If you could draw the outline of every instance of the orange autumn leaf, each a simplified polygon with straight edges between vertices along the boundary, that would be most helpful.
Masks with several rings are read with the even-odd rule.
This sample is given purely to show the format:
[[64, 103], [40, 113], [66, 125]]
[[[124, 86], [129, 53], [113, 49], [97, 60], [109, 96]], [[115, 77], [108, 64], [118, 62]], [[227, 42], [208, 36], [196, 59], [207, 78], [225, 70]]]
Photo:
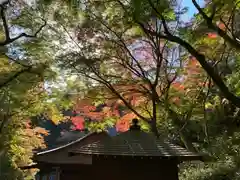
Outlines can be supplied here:
[[188, 65], [186, 66], [195, 67], [196, 67], [200, 65], [197, 59], [196, 58], [191, 56], [188, 61]]
[[93, 120], [99, 120], [99, 121], [104, 119], [104, 112], [87, 112], [89, 113], [85, 113], [85, 116]]
[[129, 130], [131, 120], [137, 117], [134, 113], [129, 113], [125, 115], [118, 120], [116, 124], [116, 130], [119, 132], [124, 132], [128, 130]]
[[34, 128], [33, 130], [36, 134], [49, 135], [49, 131], [46, 130], [46, 129], [39, 127]]
[[82, 111], [84, 112], [88, 112], [95, 111], [96, 110], [96, 106], [86, 105], [82, 107]]
[[176, 82], [172, 84], [173, 88], [176, 90], [180, 90], [181, 91], [185, 89], [185, 88], [180, 82]]
[[35, 135], [32, 129], [25, 129], [24, 131], [25, 135], [31, 137]]

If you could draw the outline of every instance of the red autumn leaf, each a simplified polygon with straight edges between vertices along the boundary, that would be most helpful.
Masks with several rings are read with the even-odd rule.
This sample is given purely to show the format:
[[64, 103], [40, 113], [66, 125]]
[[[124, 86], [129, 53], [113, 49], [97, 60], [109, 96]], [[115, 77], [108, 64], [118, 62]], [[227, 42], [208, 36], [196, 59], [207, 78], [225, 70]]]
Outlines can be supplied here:
[[220, 22], [218, 25], [218, 27], [222, 30], [226, 30], [226, 27], [224, 23]]
[[80, 116], [74, 116], [76, 117], [71, 117], [72, 122], [74, 125], [74, 130], [83, 130], [84, 128], [84, 118]]
[[212, 32], [213, 33], [209, 33], [207, 34], [209, 38], [213, 39], [217, 38], [217, 34]]

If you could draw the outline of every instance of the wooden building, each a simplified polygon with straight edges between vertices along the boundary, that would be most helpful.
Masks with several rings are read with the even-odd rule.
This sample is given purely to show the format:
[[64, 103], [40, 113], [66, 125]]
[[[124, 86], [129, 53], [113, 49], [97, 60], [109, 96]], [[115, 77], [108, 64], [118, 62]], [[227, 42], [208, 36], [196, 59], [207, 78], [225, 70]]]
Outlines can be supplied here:
[[202, 160], [202, 156], [189, 151], [179, 146], [156, 137], [152, 134], [141, 131], [137, 121], [135, 119], [129, 131], [120, 134], [112, 137], [105, 133], [91, 133], [76, 141], [64, 146], [51, 150], [36, 154], [35, 159], [36, 164], [30, 167], [40, 168], [40, 173], [39, 180], [71, 180], [90, 179], [121, 180], [135, 179], [140, 180], [152, 179], [165, 180], [178, 180], [178, 164], [183, 161], [196, 160]]

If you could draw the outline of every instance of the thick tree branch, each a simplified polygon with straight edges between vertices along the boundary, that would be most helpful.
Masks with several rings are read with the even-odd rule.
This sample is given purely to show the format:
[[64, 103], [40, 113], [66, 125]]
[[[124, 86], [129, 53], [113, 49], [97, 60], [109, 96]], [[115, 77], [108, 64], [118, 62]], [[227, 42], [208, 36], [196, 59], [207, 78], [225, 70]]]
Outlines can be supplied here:
[[31, 34], [22, 33], [17, 36], [13, 38], [10, 37], [10, 33], [8, 24], [6, 16], [6, 6], [8, 2], [7, 0], [6, 2], [0, 5], [0, 14], [2, 21], [5, 34], [5, 40], [2, 42], [0, 42], [0, 46], [4, 46], [9, 44], [23, 37], [30, 38], [35, 38], [46, 25], [47, 24], [46, 20], [42, 19], [43, 23], [44, 22], [34, 34], [30, 35]]
[[0, 136], [2, 134], [4, 127], [10, 118], [8, 115], [5, 114], [4, 113], [3, 118], [0, 124]]
[[145, 121], [149, 123], [149, 120], [150, 119], [146, 118], [139, 113], [132, 107], [130, 103], [128, 103], [126, 99], [122, 96], [120, 94], [113, 86], [113, 85], [103, 78], [95, 69], [91, 68], [92, 72], [97, 76], [106, 87], [110, 90], [121, 100], [122, 100], [126, 107], [128, 108], [135, 114], [140, 118]]
[[[26, 72], [34, 74], [40, 76], [41, 74], [41, 72], [34, 72], [34, 68], [31, 66], [24, 66], [22, 67], [26, 67], [22, 69], [17, 72], [10, 77], [5, 80], [5, 81], [0, 83], [0, 89], [3, 88], [16, 79], [24, 73]], [[44, 67], [44, 64], [43, 65]]]
[[219, 88], [225, 97], [235, 105], [238, 107], [240, 107], [240, 98], [236, 96], [231, 92], [230, 92], [228, 88], [225, 84], [220, 76], [216, 73], [214, 69], [207, 61], [204, 55], [200, 53], [188, 43], [184, 40], [170, 33], [168, 33], [165, 35], [161, 33], [156, 32], [146, 29], [142, 23], [138, 22], [138, 23], [144, 30], [146, 32], [159, 37], [176, 43], [182, 46], [191, 54], [196, 58], [204, 69], [213, 80], [213, 81]]
[[157, 66], [155, 80], [153, 84], [156, 88], [157, 85], [159, 80], [160, 72], [162, 66], [163, 58], [164, 60], [163, 54], [168, 42], [169, 41], [165, 42], [165, 43], [161, 51], [160, 52], [160, 48], [159, 44], [162, 42], [159, 42], [156, 48], [157, 60]]
[[5, 15], [6, 3], [1, 5], [0, 6], [1, 10], [0, 11], [1, 18], [3, 23], [3, 26], [5, 34], [6, 40], [9, 40], [10, 39], [9, 28], [7, 22], [6, 16]]
[[[126, 107], [128, 108], [141, 119], [149, 123], [149, 119], [141, 115], [138, 111], [134, 109], [130, 103], [119, 93], [113, 85], [100, 74], [99, 73], [94, 67], [88, 64], [84, 64], [86, 65], [88, 69], [86, 69], [83, 71], [82, 71], [77, 68], [74, 64], [69, 61], [69, 65], [74, 69], [80, 74], [81, 74], [86, 77], [100, 83], [110, 90], [113, 94], [117, 96], [120, 100], [122, 100]], [[94, 74], [94, 76], [90, 75], [85, 72], [84, 71], [86, 71], [90, 72]]]
[[6, 55], [5, 54], [6, 58], [7, 58], [11, 61], [21, 66], [26, 68], [30, 68], [31, 66], [32, 65], [28, 65], [21, 62], [21, 60], [16, 60]]
[[228, 35], [225, 31], [221, 29], [217, 26], [214, 23], [213, 25], [213, 21], [212, 18], [207, 16], [207, 15], [202, 9], [196, 1], [197, 0], [192, 0], [192, 1], [194, 5], [197, 9], [203, 18], [206, 22], [208, 27], [218, 33], [224, 40], [230, 44], [235, 48], [239, 50], [240, 50], [240, 42], [236, 39], [234, 39]]
[[142, 77], [144, 77], [145, 81], [147, 81], [150, 85], [151, 83], [147, 77], [146, 78], [146, 73], [145, 71], [139, 62], [134, 56], [129, 49], [129, 48], [124, 41], [120, 35], [112, 29], [104, 22], [93, 13], [91, 14], [108, 30], [112, 33], [113, 33], [115, 37], [117, 37], [121, 44], [120, 47], [122, 46], [123, 47], [126, 52], [127, 50], [127, 52], [132, 60], [135, 62], [141, 73]]
[[28, 68], [23, 69], [17, 72], [2, 83], [0, 83], [0, 89], [4, 87], [14, 80], [15, 79], [17, 78], [22, 74], [26, 72], [29, 72], [31, 68], [32, 67], [28, 67]]

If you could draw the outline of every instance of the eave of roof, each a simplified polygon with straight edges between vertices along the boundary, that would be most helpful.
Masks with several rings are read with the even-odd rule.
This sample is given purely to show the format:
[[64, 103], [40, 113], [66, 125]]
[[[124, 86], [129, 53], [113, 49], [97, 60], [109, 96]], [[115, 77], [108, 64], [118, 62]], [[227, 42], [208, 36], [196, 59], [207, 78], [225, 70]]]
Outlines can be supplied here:
[[37, 157], [39, 155], [41, 155], [57, 151], [63, 149], [72, 145], [79, 142], [88, 137], [91, 135], [95, 134], [95, 132], [91, 132], [93, 133], [90, 133], [76, 140], [65, 145], [59, 146], [59, 147], [44, 151], [36, 153]]
[[38, 164], [37, 163], [33, 163], [31, 164], [30, 164], [26, 166], [20, 166], [19, 168], [23, 170], [31, 169], [39, 167], [38, 166]]

